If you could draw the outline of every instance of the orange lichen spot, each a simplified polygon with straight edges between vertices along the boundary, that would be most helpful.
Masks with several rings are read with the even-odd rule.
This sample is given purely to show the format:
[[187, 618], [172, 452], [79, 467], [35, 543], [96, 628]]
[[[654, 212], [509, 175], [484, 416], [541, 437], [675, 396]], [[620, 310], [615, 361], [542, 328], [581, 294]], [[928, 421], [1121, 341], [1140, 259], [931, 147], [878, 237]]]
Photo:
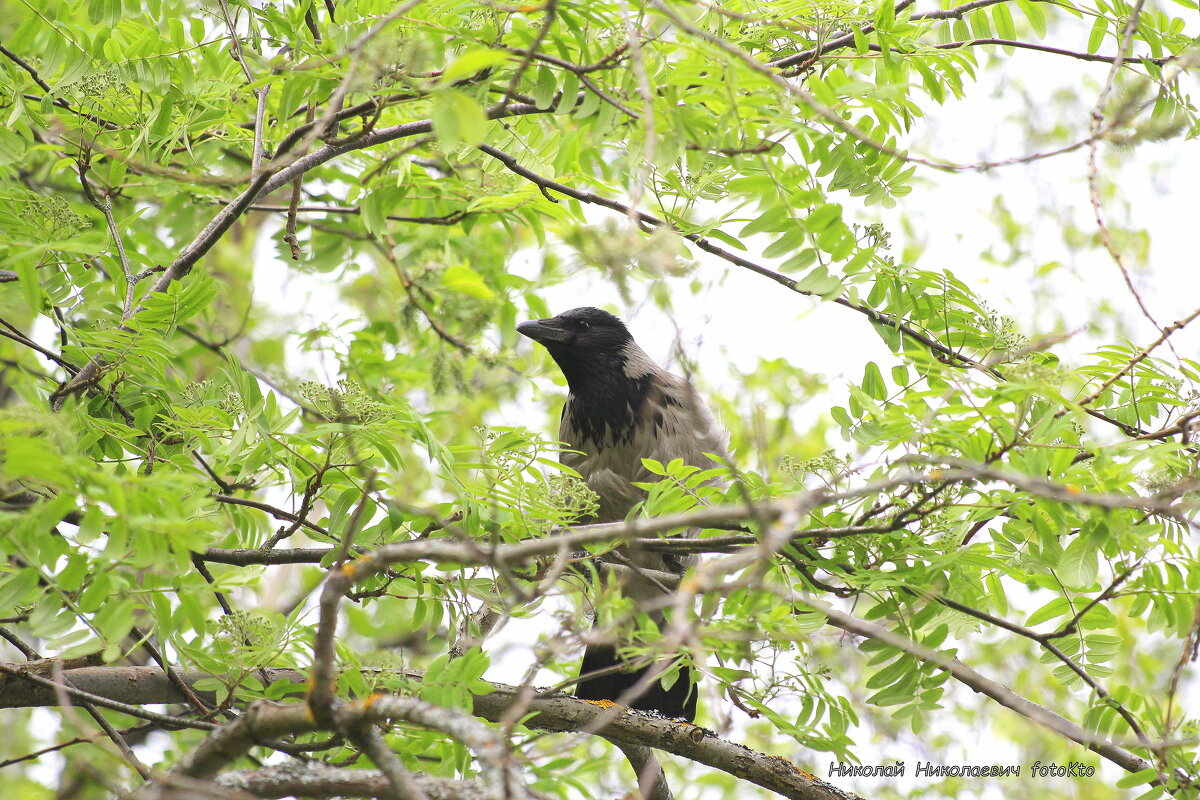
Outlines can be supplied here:
[[1077, 486], [1073, 484], [1068, 484], [1065, 488], [1069, 494], [1076, 495], [1080, 494], [1082, 490]]
[[774, 758], [791, 768], [795, 772], [810, 780], [818, 780], [814, 775], [798, 767], [788, 759], [780, 756], [775, 756]]
[[700, 592], [703, 587], [700, 579], [697, 574], [693, 573], [684, 577], [679, 584], [679, 592], [686, 594], [695, 594]]
[[942, 476], [942, 470], [938, 469], [931, 469], [928, 474], [928, 477], [932, 480], [939, 480]]
[[613, 707], [618, 706], [618, 704], [610, 700], [598, 700], [584, 699], [585, 702], [607, 709]]
[[360, 709], [364, 711], [370, 708], [375, 703], [386, 696], [384, 693], [378, 692], [374, 692], [362, 700], [361, 700], [359, 704]]

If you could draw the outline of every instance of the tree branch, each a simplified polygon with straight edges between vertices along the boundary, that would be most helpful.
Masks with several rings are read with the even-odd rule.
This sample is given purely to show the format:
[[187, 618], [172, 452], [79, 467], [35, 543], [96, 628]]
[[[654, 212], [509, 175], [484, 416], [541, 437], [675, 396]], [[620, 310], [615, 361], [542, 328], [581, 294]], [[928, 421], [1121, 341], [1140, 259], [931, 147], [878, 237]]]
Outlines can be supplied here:
[[987, 678], [958, 660], [924, 646], [879, 625], [842, 612], [819, 600], [797, 596], [796, 601], [824, 615], [830, 624], [847, 632], [881, 642], [947, 672], [954, 678], [975, 691], [983, 694], [1020, 715], [1098, 754], [1131, 773], [1155, 768], [1152, 763], [1084, 728], [1054, 712], [1025, 698], [1008, 687]]
[[[611, 741], [646, 746], [687, 758], [795, 800], [855, 800], [857, 795], [838, 789], [783, 759], [751, 750], [697, 726], [682, 724], [633, 711], [623, 711], [607, 722], [598, 734]], [[312, 730], [313, 722], [304, 703], [281, 705], [258, 701], [232, 723], [222, 727], [220, 736], [195, 749], [188, 758], [188, 771], [212, 775], [223, 765], [260, 742], [289, 732]], [[181, 702], [183, 698], [158, 667], [98, 667], [66, 671], [73, 686], [129, 703], [151, 704]], [[583, 731], [606, 711], [595, 704], [567, 696], [536, 696], [528, 701], [528, 727], [557, 732]], [[473, 696], [473, 714], [493, 722], [502, 721], [522, 692], [521, 687], [492, 683], [493, 691]], [[6, 681], [0, 684], [0, 708], [51, 706], [57, 702], [53, 690]], [[302, 692], [307, 676], [299, 670], [268, 669], [273, 680], [289, 680], [297, 684], [297, 692]], [[212, 676], [191, 671], [183, 677], [190, 683]], [[373, 695], [385, 711], [393, 698]], [[396, 674], [420, 681], [420, 672], [407, 671]], [[212, 695], [196, 691], [203, 699]]]
[[[1112, 64], [1117, 63], [1118, 57], [1074, 51], [1042, 44], [994, 38], [984, 38], [934, 44], [933, 49], [946, 50], [977, 46], [998, 46], [1032, 50], [1086, 61]], [[1161, 66], [1175, 59], [1175, 56], [1156, 58], [1147, 56], [1121, 59], [1122, 62], [1150, 63]]]
[[[293, 764], [264, 767], [260, 769], [227, 771], [216, 777], [214, 782], [220, 786], [245, 791], [259, 798], [286, 798], [292, 796], [333, 799], [344, 797], [379, 798], [399, 798], [385, 774], [381, 771], [337, 767], [316, 763], [310, 763], [302, 766]], [[414, 783], [428, 800], [491, 800], [490, 788], [480, 781], [437, 778], [421, 775], [413, 775]]]

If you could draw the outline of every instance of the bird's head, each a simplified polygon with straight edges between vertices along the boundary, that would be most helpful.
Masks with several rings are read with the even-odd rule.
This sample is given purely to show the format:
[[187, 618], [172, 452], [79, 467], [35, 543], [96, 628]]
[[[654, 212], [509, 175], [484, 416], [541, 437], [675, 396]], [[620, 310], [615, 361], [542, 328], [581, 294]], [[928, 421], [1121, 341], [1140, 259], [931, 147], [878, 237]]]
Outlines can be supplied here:
[[523, 322], [517, 326], [518, 332], [544, 346], [558, 365], [573, 388], [592, 378], [638, 377], [654, 369], [653, 364], [635, 342], [623, 322], [608, 312], [592, 307], [582, 307], [569, 310], [551, 318]]

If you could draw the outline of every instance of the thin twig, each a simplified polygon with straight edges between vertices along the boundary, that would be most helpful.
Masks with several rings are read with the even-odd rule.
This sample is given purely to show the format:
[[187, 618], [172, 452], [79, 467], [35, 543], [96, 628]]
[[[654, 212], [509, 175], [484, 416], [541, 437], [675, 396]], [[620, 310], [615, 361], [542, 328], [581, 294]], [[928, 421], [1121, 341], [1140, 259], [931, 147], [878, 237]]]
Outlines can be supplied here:
[[1110, 695], [1098, 681], [1094, 678], [1077, 662], [1065, 654], [1052, 640], [1051, 635], [1040, 634], [1030, 629], [952, 599], [943, 595], [931, 594], [915, 590], [915, 594], [921, 595], [940, 604], [1035, 642], [1066, 666], [1095, 692], [1096, 696], [1112, 707], [1125, 721], [1141, 745], [1148, 748], [1153, 746], [1137, 720], [1127, 708]]
[[[505, 165], [509, 170], [546, 190], [552, 190], [585, 203], [598, 205], [635, 218], [639, 222], [654, 228], [668, 228], [701, 249], [736, 265], [772, 280], [799, 294], [813, 296], [812, 292], [799, 288], [798, 282], [782, 274], [742, 257], [716, 245], [701, 235], [689, 232], [681, 225], [669, 222], [593, 192], [580, 190], [536, 173], [520, 164], [515, 157], [488, 144], [479, 144], [478, 149]], [[876, 323], [894, 328], [906, 336], [926, 346], [949, 363], [982, 370], [995, 376], [998, 372], [942, 344], [893, 317], [840, 296], [834, 302], [861, 313]]]
[[135, 296], [135, 289], [137, 280], [133, 274], [111, 206], [111, 197], [107, 191], [102, 189], [98, 196], [87, 176], [88, 166], [86, 158], [81, 158], [77, 164], [78, 174], [85, 198], [98, 210], [102, 213], [105, 218], [109, 233], [115, 244], [124, 279], [122, 314], [121, 320], [123, 324], [133, 315]]
[[251, 508], [265, 512], [275, 518], [299, 524], [322, 535], [327, 538], [332, 539], [332, 535], [329, 530], [313, 523], [302, 517], [266, 503], [250, 499], [218, 494], [209, 494], [210, 498], [218, 502], [231, 505], [237, 505]]
[[255, 89], [254, 93], [257, 99], [256, 106], [254, 134], [252, 144], [253, 150], [252, 154], [251, 177], [257, 176], [262, 170], [263, 159], [265, 154], [264, 138], [265, 132], [267, 97], [271, 86], [267, 85]]
[[501, 109], [506, 108], [517, 89], [524, 74], [528, 69], [542, 44], [547, 36], [557, 17], [557, 0], [547, 0], [542, 10], [544, 15], [542, 24], [535, 36], [534, 40], [526, 51], [522, 60], [514, 70], [500, 104]]
[[942, 670], [973, 690], [981, 693], [1032, 722], [1081, 745], [1109, 760], [1131, 773], [1154, 768], [1146, 760], [1017, 693], [1009, 687], [987, 678], [957, 659], [913, 641], [907, 637], [876, 624], [842, 612], [819, 600], [799, 595], [794, 598], [796, 603], [806, 606], [824, 615], [828, 623], [849, 633], [878, 641]]
[[[459, 211], [440, 216], [433, 216], [413, 217], [397, 215], [389, 215], [383, 218], [390, 221], [449, 226], [454, 225], [466, 218], [469, 213], [483, 213]], [[309, 213], [358, 215], [362, 213], [361, 208], [356, 206], [342, 206], [308, 205], [296, 204], [295, 213]], [[247, 210], [264, 212], [287, 213], [292, 211], [291, 205], [254, 204]]]
[[651, 86], [638, 29], [634, 22], [633, 15], [626, 0], [620, 0], [620, 10], [633, 73], [638, 93], [642, 102], [642, 112], [640, 120], [643, 131], [643, 152], [638, 160], [639, 164], [636, 179], [630, 193], [630, 222], [637, 226], [638, 222], [635, 210], [641, 203], [641, 199], [650, 182], [655, 163], [656, 133], [656, 121], [654, 109], [655, 92]]
[[1111, 233], [1104, 219], [1103, 204], [1100, 194], [1098, 164], [1098, 145], [1105, 123], [1105, 109], [1115, 84], [1116, 77], [1132, 47], [1133, 38], [1145, 0], [1136, 0], [1123, 29], [1118, 50], [1090, 118], [1090, 134], [1088, 146], [1088, 163], [1087, 176], [1090, 201], [1102, 243], [1119, 270], [1128, 289], [1142, 313], [1156, 328], [1161, 329], [1135, 286], [1122, 256], [1112, 239]]
[[[854, 45], [854, 32], [850, 32], [810, 49], [768, 62], [768, 66], [783, 70], [800, 65], [815, 63], [818, 58], [832, 51]], [[964, 14], [977, 9], [1001, 3], [1009, 2], [1009, 0], [975, 0], [949, 9], [914, 14], [909, 17], [909, 21], [961, 19]], [[858, 33], [865, 36], [875, 30], [874, 25], [868, 24], [858, 28]], [[894, 7], [897, 13], [911, 5], [910, 0], [905, 0]], [[1037, 2], [1044, 2], [1048, 0], [1033, 0]]]
[[[1031, 50], [1092, 62], [1115, 64], [1120, 57], [1081, 52], [1035, 43], [994, 38], [985, 38], [935, 44], [933, 49], [946, 50], [978, 46], [997, 46]], [[1145, 56], [1143, 57], [1129, 57], [1121, 60], [1126, 62], [1149, 63], [1162, 66], [1174, 60], [1176, 56], [1156, 58]]]
[[[1170, 336], [1188, 325], [1200, 316], [1200, 307], [1186, 317], [1181, 319], [1162, 329], [1161, 335], [1154, 341], [1141, 350], [1138, 354], [1131, 359], [1116, 373], [1108, 378], [1095, 390], [1077, 403], [1081, 406], [1085, 406], [1096, 400], [1103, 392], [1129, 373], [1155, 349], [1167, 341]], [[1056, 418], [1061, 417], [1068, 409], [1063, 409], [1056, 413]]]

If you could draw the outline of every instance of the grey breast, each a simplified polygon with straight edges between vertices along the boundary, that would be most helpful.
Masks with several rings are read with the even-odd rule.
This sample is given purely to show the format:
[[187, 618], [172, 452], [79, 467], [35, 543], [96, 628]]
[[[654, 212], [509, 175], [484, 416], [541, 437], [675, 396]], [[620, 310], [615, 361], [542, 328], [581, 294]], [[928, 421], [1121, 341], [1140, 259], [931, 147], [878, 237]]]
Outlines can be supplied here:
[[[578, 472], [600, 499], [600, 507], [594, 522], [622, 521], [645, 494], [634, 482], [651, 482], [659, 479], [644, 466], [642, 459], [653, 459], [665, 465], [676, 459], [705, 470], [717, 465], [708, 454], [724, 457], [727, 453], [727, 436], [690, 383], [676, 376], [660, 371], [636, 417], [633, 430], [624, 434], [607, 430], [602, 442], [583, 441], [565, 442], [580, 453], [563, 453], [562, 462]], [[623, 546], [616, 552], [633, 566], [651, 570], [681, 573], [696, 560], [693, 556], [684, 558]], [[654, 581], [634, 576], [625, 581], [624, 592], [632, 597], [649, 599], [663, 595], [662, 587]], [[560, 436], [566, 437], [570, 432], [565, 416]], [[699, 529], [691, 529], [680, 535], [695, 537]]]

